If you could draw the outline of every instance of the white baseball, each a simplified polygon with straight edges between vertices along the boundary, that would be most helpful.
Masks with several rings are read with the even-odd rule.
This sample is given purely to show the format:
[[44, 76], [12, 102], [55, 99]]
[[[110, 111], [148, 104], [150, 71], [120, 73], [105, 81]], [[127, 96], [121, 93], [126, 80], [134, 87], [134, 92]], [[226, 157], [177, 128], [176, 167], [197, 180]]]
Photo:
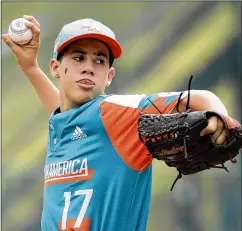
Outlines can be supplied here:
[[13, 20], [9, 26], [8, 34], [12, 40], [16, 43], [21, 45], [29, 43], [32, 39], [32, 33], [31, 29], [27, 28], [25, 24], [26, 20], [27, 22], [29, 21], [23, 18], [19, 18], [14, 20]]

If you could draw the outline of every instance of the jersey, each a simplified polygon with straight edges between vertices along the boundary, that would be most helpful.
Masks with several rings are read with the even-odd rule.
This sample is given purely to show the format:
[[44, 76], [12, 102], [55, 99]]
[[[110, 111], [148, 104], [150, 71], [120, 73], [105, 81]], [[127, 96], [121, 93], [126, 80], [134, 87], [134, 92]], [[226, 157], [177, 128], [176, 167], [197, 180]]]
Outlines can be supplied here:
[[44, 170], [45, 177], [44, 188], [42, 217], [41, 221], [42, 231], [145, 231], [148, 218], [151, 195], [152, 169], [152, 158], [145, 147], [139, 139], [138, 132], [138, 123], [139, 113], [159, 113], [151, 103], [155, 104], [162, 113], [171, 113], [177, 104], [179, 93], [161, 93], [150, 95], [101, 95], [79, 107], [61, 113], [58, 107], [49, 118], [49, 135], [46, 162]]

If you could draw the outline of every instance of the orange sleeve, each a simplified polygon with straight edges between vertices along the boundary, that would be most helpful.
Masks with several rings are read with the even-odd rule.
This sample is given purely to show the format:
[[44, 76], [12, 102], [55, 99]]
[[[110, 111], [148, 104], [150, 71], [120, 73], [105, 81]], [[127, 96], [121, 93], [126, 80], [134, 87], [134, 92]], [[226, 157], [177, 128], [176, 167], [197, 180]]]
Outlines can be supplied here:
[[149, 97], [162, 113], [171, 113], [175, 106], [177, 102], [178, 94], [176, 96], [168, 100], [168, 97], [161, 97], [157, 95], [148, 96], [142, 95], [134, 95], [130, 96], [126, 95], [117, 96], [110, 96], [100, 104], [100, 111], [103, 123], [110, 140], [113, 146], [117, 152], [126, 164], [131, 168], [137, 171], [142, 171], [146, 169], [152, 162], [152, 158], [149, 154], [147, 149], [139, 139], [138, 130], [138, 120], [140, 112], [145, 113], [152, 113], [157, 114], [159, 113], [155, 107], [151, 104], [149, 100], [147, 101], [146, 97]]

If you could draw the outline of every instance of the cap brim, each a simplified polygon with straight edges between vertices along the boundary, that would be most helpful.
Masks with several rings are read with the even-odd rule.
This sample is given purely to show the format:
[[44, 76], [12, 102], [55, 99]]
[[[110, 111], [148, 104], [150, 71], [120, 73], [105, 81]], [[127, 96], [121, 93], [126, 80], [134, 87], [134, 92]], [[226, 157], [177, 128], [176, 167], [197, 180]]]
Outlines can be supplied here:
[[114, 59], [116, 59], [120, 57], [122, 53], [122, 49], [120, 44], [114, 39], [111, 38], [107, 36], [102, 34], [92, 33], [87, 33], [89, 34], [79, 35], [74, 37], [66, 41], [57, 49], [57, 53], [59, 53], [63, 50], [70, 44], [75, 41], [81, 39], [85, 39], [90, 38], [99, 40], [107, 44], [111, 50], [113, 55]]

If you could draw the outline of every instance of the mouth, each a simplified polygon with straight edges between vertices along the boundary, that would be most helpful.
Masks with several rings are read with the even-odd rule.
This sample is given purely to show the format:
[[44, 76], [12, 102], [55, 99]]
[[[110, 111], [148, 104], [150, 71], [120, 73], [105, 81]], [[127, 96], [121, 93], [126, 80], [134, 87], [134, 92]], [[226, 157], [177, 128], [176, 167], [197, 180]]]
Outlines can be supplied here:
[[95, 85], [95, 83], [89, 79], [82, 79], [78, 81], [77, 82], [78, 86], [79, 86], [83, 88], [89, 89], [94, 87]]

